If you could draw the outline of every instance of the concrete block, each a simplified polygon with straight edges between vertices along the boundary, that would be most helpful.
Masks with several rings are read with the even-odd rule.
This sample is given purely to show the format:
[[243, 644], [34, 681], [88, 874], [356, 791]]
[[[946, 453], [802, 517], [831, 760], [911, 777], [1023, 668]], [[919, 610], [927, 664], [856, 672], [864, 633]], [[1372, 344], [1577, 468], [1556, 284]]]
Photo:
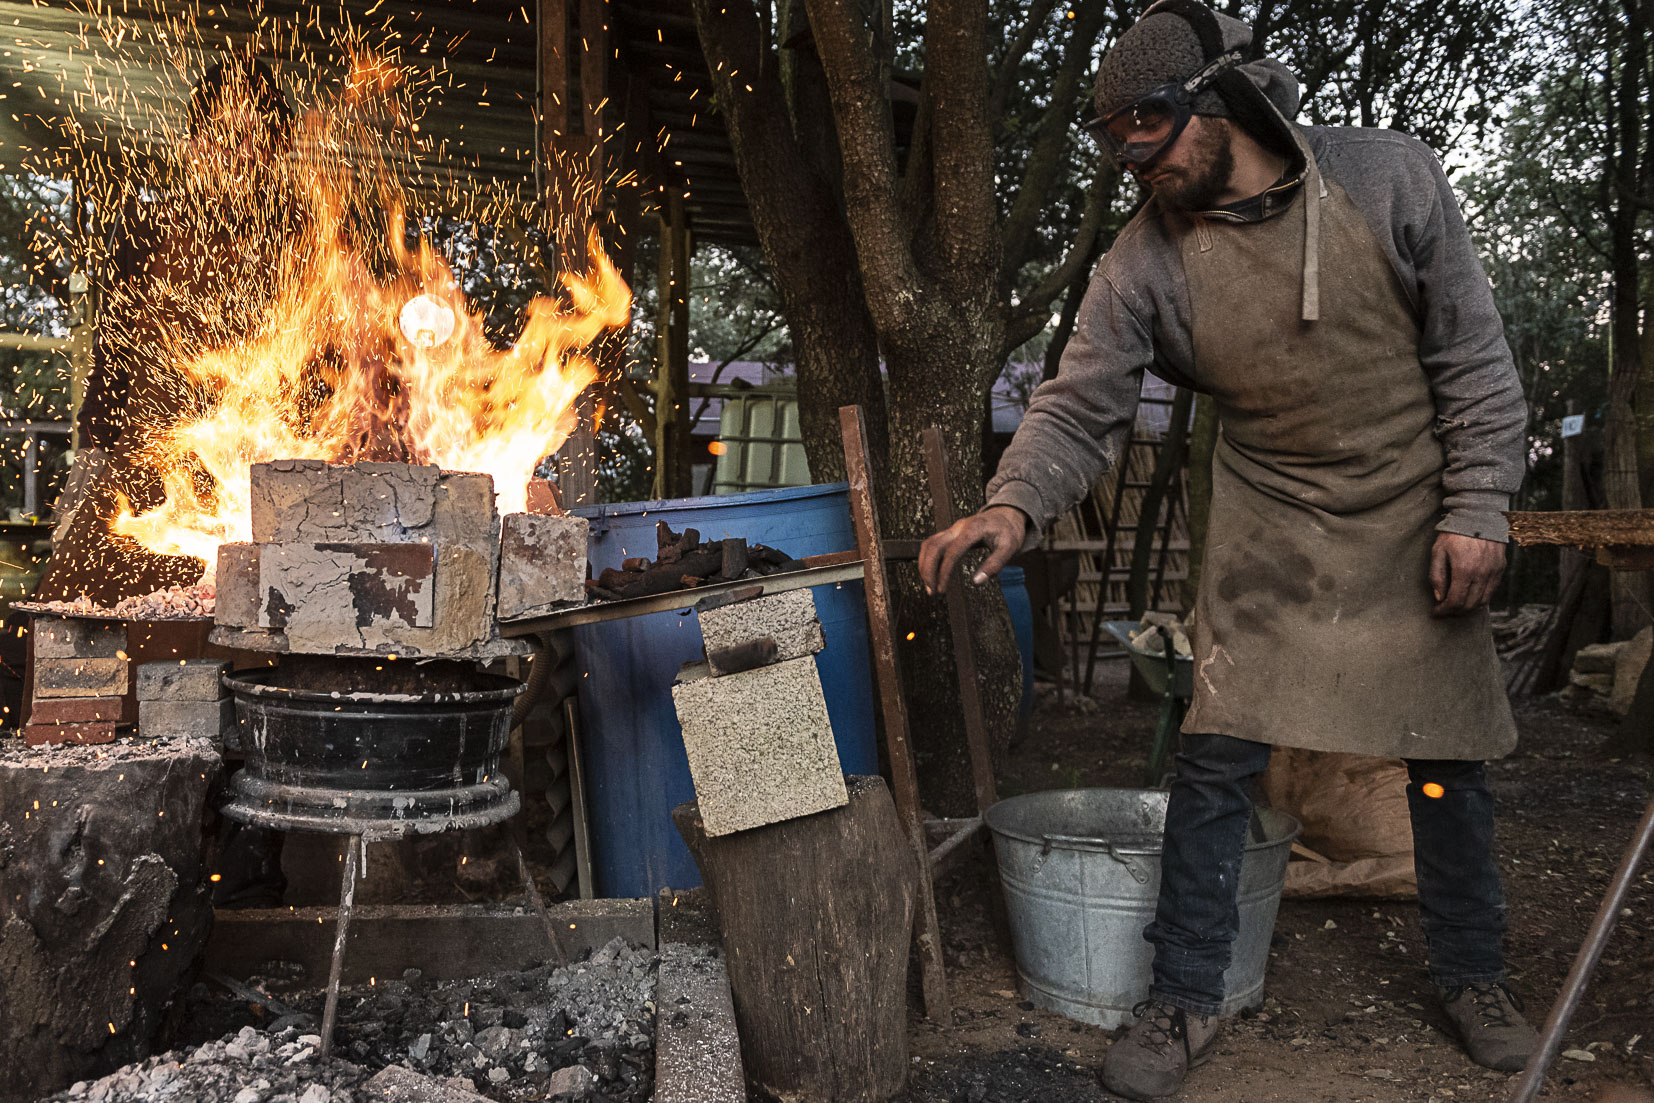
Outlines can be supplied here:
[[239, 628], [258, 628], [262, 602], [262, 592], [259, 581], [261, 545], [249, 543], [229, 543], [220, 545], [215, 571], [216, 594], [215, 621], [218, 625]]
[[125, 695], [129, 686], [128, 661], [120, 658], [78, 658], [38, 659], [34, 663], [34, 696], [38, 698], [61, 697], [108, 697]]
[[236, 720], [233, 698], [226, 697], [212, 701], [178, 700], [139, 700], [138, 705], [138, 735], [148, 739], [171, 738], [205, 739], [217, 744], [223, 742], [226, 732], [234, 732]]
[[122, 658], [128, 643], [125, 623], [72, 618], [37, 616], [34, 621], [33, 633], [34, 655], [38, 658]]
[[137, 667], [136, 696], [139, 701], [216, 702], [225, 695], [220, 678], [229, 667], [227, 661], [197, 658], [143, 663]]
[[549, 612], [562, 604], [584, 602], [589, 523], [585, 518], [527, 513], [502, 517], [497, 616], [506, 620]]
[[807, 656], [722, 677], [693, 677], [672, 687], [703, 822], [709, 835], [715, 836], [791, 819], [849, 803], [820, 681], [813, 658]]
[[40, 697], [33, 700], [28, 720], [31, 725], [74, 724], [103, 722], [120, 723], [125, 699], [117, 696], [102, 697]]
[[113, 742], [116, 737], [116, 722], [49, 724], [37, 724], [31, 722], [24, 727], [25, 744], [29, 746], [38, 746], [52, 744], [101, 744]]
[[432, 627], [435, 553], [430, 544], [398, 544], [268, 543], [260, 548], [259, 580], [264, 597], [259, 617], [259, 627], [285, 629], [295, 614], [315, 626], [330, 625], [343, 642], [350, 642], [359, 629], [380, 624], [398, 624], [409, 627]]
[[310, 460], [288, 460], [253, 465], [250, 472], [253, 540], [258, 543], [419, 543], [445, 538], [466, 542], [493, 538], [497, 523], [491, 478], [485, 474], [441, 471], [437, 466], [382, 463], [335, 465]]
[[706, 653], [714, 676], [730, 673], [719, 661], [719, 654], [764, 638], [773, 638], [777, 645], [777, 661], [792, 660], [821, 651], [825, 645], [824, 636], [809, 589], [798, 589], [705, 610], [698, 613]]
[[704, 888], [684, 892], [663, 888], [658, 901], [660, 959], [656, 989], [657, 1023], [654, 1103], [746, 1103], [748, 1095], [727, 967], [720, 948], [716, 923]]

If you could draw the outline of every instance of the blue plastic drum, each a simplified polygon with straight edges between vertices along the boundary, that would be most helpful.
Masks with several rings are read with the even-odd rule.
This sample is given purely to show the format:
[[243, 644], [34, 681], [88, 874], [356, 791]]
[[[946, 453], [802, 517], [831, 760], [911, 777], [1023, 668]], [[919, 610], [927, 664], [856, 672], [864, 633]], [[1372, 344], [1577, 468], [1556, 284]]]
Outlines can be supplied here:
[[1034, 704], [1034, 668], [1033, 664], [1034, 632], [1032, 607], [1025, 583], [1024, 568], [1007, 566], [1001, 571], [998, 578], [1008, 609], [1022, 667], [1022, 692], [1019, 708], [1019, 717], [1025, 724], [1031, 715]]
[[[650, 897], [663, 887], [686, 888], [701, 884], [698, 870], [669, 817], [671, 809], [695, 795], [670, 689], [682, 664], [704, 657], [701, 633], [693, 611], [662, 613], [575, 628], [576, 645], [585, 676], [580, 685], [582, 744], [596, 891], [606, 897]], [[590, 560], [594, 574], [629, 557], [655, 557], [657, 522], [664, 521], [678, 532], [695, 527], [704, 542], [735, 536], [774, 547], [796, 558], [855, 548], [845, 483], [729, 495], [587, 507], [572, 511], [591, 520]], [[816, 658], [843, 771], [871, 775], [879, 770], [862, 584], [858, 581], [812, 589], [827, 646]]]

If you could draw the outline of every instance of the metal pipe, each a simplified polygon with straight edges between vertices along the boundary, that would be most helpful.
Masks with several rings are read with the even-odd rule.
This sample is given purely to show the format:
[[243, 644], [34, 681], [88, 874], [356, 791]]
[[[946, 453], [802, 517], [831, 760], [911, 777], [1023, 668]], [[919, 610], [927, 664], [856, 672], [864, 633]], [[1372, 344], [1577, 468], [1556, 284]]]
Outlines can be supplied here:
[[364, 836], [348, 835], [344, 858], [340, 902], [323, 1019], [321, 1028], [320, 1059], [327, 1060], [331, 1055], [343, 961], [358, 872], [359, 852], [366, 848]]
[[1617, 870], [1545, 1024], [1540, 1040], [1510, 1098], [1512, 1103], [1530, 1103], [1538, 1094], [1546, 1072], [1558, 1053], [1568, 1024], [1582, 998], [1586, 985], [1606, 947], [1625, 899], [1654, 837], [1654, 799], [1651, 799]]
[[511, 725], [513, 729], [521, 725], [540, 699], [549, 680], [553, 663], [548, 633], [542, 632], [526, 637], [533, 650], [529, 673], [523, 691], [514, 701]]

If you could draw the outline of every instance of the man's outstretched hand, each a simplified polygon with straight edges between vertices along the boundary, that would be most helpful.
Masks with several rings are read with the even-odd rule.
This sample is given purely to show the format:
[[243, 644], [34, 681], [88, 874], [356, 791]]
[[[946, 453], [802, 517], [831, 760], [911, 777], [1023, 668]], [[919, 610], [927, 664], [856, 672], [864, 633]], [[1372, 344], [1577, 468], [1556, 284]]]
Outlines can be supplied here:
[[1021, 547], [1027, 528], [1027, 516], [1012, 506], [990, 506], [975, 514], [961, 519], [943, 531], [932, 535], [923, 542], [918, 559], [920, 575], [928, 593], [945, 593], [948, 580], [952, 578], [963, 556], [975, 546], [985, 545], [991, 552], [971, 580], [978, 585], [998, 573]]
[[1501, 579], [1506, 561], [1505, 544], [1443, 531], [1437, 536], [1431, 555], [1430, 582], [1436, 604], [1432, 615], [1439, 617], [1461, 615], [1479, 608], [1490, 600]]

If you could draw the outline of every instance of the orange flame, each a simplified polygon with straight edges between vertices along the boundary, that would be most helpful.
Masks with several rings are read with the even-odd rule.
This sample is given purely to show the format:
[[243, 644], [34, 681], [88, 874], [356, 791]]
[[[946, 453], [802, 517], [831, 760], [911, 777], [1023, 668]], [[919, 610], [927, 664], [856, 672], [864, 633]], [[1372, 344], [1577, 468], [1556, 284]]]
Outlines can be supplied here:
[[[363, 165], [361, 129], [341, 136], [338, 119], [312, 113], [298, 126], [294, 157], [305, 162], [298, 186], [303, 228], [284, 250], [261, 320], [242, 341], [192, 356], [176, 366], [191, 385], [213, 397], [207, 408], [153, 437], [141, 458], [165, 484], [165, 503], [140, 515], [124, 509], [111, 527], [156, 552], [195, 556], [213, 564], [218, 544], [251, 539], [249, 465], [282, 458], [400, 460], [492, 475], [501, 513], [525, 509], [528, 480], [541, 460], [560, 446], [574, 428], [576, 397], [599, 376], [588, 349], [599, 337], [629, 320], [630, 292], [591, 231], [588, 273], [561, 276], [565, 302], [541, 295], [527, 305], [520, 338], [504, 350], [490, 343], [447, 261], [422, 237], [412, 249], [405, 244], [404, 194], [382, 156]], [[363, 194], [384, 210], [386, 239], [375, 265], [357, 243]], [[382, 64], [364, 58], [346, 85], [346, 104], [393, 86]], [[422, 322], [409, 334], [399, 322], [405, 307], [423, 295], [426, 315], [452, 314], [453, 332], [445, 338]]]

